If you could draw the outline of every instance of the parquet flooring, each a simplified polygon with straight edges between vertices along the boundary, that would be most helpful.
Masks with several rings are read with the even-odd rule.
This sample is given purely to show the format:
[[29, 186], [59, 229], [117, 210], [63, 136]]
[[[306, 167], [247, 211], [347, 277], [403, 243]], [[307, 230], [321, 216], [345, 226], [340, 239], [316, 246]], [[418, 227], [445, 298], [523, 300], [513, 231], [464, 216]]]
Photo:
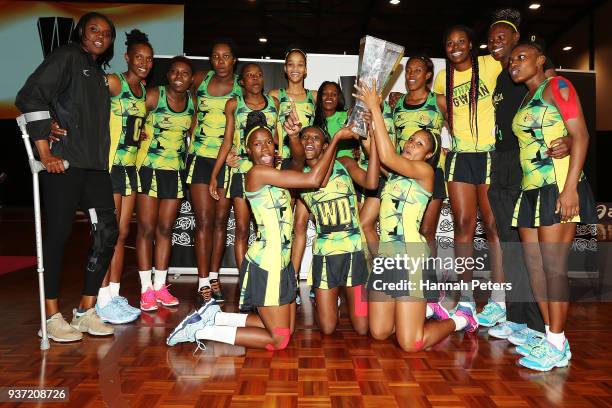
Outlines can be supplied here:
[[[74, 344], [52, 344], [51, 349], [43, 354], [39, 349], [36, 281], [35, 270], [30, 268], [0, 276], [0, 320], [4, 324], [0, 334], [0, 386], [70, 387], [70, 407], [283, 407], [561, 407], [612, 407], [612, 303], [584, 303], [574, 305], [570, 313], [568, 335], [573, 355], [570, 366], [547, 373], [538, 373], [516, 366], [517, 356], [506, 341], [489, 339], [485, 329], [474, 335], [458, 333], [428, 351], [406, 354], [392, 340], [379, 342], [352, 332], [343, 309], [338, 332], [325, 337], [316, 328], [306, 285], [301, 286], [304, 304], [298, 311], [297, 331], [286, 350], [273, 352], [209, 343], [206, 350], [194, 353], [195, 345], [187, 344], [169, 348], [165, 344], [165, 337], [192, 307], [195, 277], [183, 277], [172, 282], [171, 290], [183, 302], [178, 308], [163, 308], [131, 324], [116, 327], [116, 336], [105, 338], [86, 337], [82, 342]], [[78, 298], [81, 285], [81, 267], [86, 249], [87, 224], [77, 223], [67, 258], [61, 293], [62, 309], [66, 318]], [[31, 222], [0, 216], [0, 255], [33, 255]], [[133, 305], [137, 303], [138, 285], [133, 251], [128, 249], [122, 291]], [[224, 310], [235, 312], [236, 278], [224, 279], [224, 289], [228, 300]]]

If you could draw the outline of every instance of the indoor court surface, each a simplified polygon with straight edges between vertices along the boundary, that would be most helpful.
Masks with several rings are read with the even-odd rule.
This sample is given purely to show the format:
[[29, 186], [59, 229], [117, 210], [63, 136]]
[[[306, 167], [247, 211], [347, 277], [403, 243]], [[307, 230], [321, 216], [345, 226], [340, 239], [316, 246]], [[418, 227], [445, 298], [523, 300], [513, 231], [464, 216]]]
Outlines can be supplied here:
[[[196, 277], [190, 276], [171, 281], [173, 293], [183, 302], [176, 308], [161, 308], [157, 313], [146, 313], [134, 323], [116, 327], [116, 335], [105, 338], [86, 336], [82, 342], [71, 344], [52, 343], [49, 351], [41, 353], [36, 332], [39, 327], [37, 284], [34, 265], [24, 267], [14, 258], [34, 256], [32, 215], [25, 211], [2, 209], [0, 213], [0, 230], [5, 231], [0, 238], [0, 263], [9, 256], [17, 269], [0, 275], [1, 317], [5, 327], [0, 333], [0, 383], [9, 387], [69, 387], [69, 406], [76, 407], [295, 407], [563, 407], [612, 407], [612, 351], [608, 345], [612, 330], [612, 303], [576, 303], [570, 310], [567, 336], [571, 342], [573, 356], [569, 367], [540, 374], [516, 365], [517, 356], [506, 340], [490, 340], [484, 328], [474, 335], [457, 333], [430, 350], [411, 354], [403, 352], [392, 340], [379, 342], [352, 332], [344, 308], [339, 329], [334, 335], [324, 336], [319, 332], [313, 319], [313, 305], [308, 299], [308, 287], [302, 282], [301, 291], [304, 304], [298, 309], [297, 330], [286, 350], [275, 352], [252, 350], [217, 343], [208, 345], [205, 351], [197, 351], [194, 343], [181, 344], [172, 348], [165, 346], [165, 338], [193, 307]], [[88, 223], [77, 221], [69, 247], [62, 285], [62, 312], [68, 320], [71, 316], [71, 309], [78, 300], [88, 236]], [[128, 250], [121, 292], [133, 304], [137, 304], [139, 287], [133, 250]], [[227, 311], [236, 311], [237, 278], [223, 278], [224, 290], [229, 301], [222, 308]]]

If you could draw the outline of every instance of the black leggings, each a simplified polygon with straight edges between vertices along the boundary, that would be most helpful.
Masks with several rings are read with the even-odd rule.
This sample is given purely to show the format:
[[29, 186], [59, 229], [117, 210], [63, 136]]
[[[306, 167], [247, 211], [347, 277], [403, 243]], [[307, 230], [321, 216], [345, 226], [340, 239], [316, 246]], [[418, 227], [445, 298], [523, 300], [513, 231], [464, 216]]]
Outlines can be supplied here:
[[45, 294], [46, 299], [57, 299], [65, 247], [67, 241], [71, 233], [76, 210], [80, 208], [88, 214], [91, 225], [92, 240], [85, 269], [84, 288], [82, 294], [86, 296], [96, 296], [113, 255], [114, 249], [118, 234], [110, 175], [107, 171], [71, 168], [62, 174], [40, 173], [43, 214], [44, 218], [43, 243]]

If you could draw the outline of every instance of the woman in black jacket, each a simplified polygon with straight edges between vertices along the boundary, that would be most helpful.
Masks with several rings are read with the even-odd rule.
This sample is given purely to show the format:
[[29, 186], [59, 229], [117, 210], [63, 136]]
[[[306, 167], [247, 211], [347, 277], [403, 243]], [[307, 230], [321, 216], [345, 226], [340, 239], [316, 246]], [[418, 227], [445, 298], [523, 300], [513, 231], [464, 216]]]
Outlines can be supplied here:
[[[49, 338], [59, 342], [82, 340], [82, 333], [87, 332], [93, 335], [113, 335], [113, 328], [100, 320], [94, 308], [97, 293], [112, 256], [118, 233], [110, 178], [108, 170], [109, 142], [109, 91], [103, 67], [112, 59], [115, 27], [106, 16], [96, 13], [89, 13], [81, 17], [73, 33], [73, 42], [57, 49], [42, 62], [18, 93], [15, 104], [23, 113], [47, 111], [65, 132], [61, 140], [49, 143], [51, 119], [28, 123], [27, 130], [47, 171], [40, 174], [45, 224], [43, 246], [47, 323]], [[84, 287], [78, 308], [74, 309], [72, 323], [68, 324], [59, 311], [58, 300], [60, 277], [65, 246], [71, 231], [77, 207], [88, 213], [92, 227], [92, 240], [85, 269]], [[63, 160], [69, 161], [70, 168], [64, 169]]]

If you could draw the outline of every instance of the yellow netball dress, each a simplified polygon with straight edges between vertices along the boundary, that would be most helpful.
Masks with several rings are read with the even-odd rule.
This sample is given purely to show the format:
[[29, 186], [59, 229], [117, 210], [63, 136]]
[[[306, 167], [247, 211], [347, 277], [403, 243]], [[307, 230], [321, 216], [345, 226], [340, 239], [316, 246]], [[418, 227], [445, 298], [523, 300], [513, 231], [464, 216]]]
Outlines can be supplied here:
[[[444, 119], [442, 114], [438, 107], [435, 94], [430, 92], [425, 102], [419, 105], [408, 105], [406, 101], [406, 95], [402, 96], [397, 102], [396, 106], [393, 112], [393, 120], [397, 134], [398, 145], [397, 148], [398, 153], [401, 153], [405, 143], [417, 130], [428, 130], [439, 136], [441, 131]], [[442, 149], [437, 167], [435, 171], [435, 180], [432, 199], [444, 199], [447, 197], [444, 177], [445, 153]]]
[[[220, 96], [213, 96], [208, 93], [208, 87], [211, 80], [214, 75], [214, 71], [209, 71], [196, 91], [197, 107], [197, 123], [194, 129], [187, 159], [187, 184], [209, 184], [212, 171], [216, 161], [224, 136], [226, 119], [225, 114], [225, 106], [228, 100], [242, 93], [241, 88], [238, 82], [238, 77], [234, 74], [234, 82], [232, 90], [228, 94]], [[223, 166], [217, 177], [217, 186], [227, 188], [225, 182], [226, 166]]]
[[363, 249], [363, 239], [359, 221], [356, 192], [351, 178], [348, 172], [340, 162], [335, 161], [331, 175], [325, 187], [300, 193], [302, 198], [315, 218], [316, 230], [316, 235], [312, 250], [313, 258], [309, 275], [308, 283], [315, 288], [330, 289], [340, 286], [355, 286], [364, 284], [367, 280], [368, 272], [366, 259]]
[[146, 90], [143, 84], [140, 84], [142, 96], [137, 98], [133, 93], [125, 77], [121, 72], [117, 74], [121, 84], [121, 90], [119, 94], [111, 97], [110, 120], [110, 128], [111, 144], [109, 154], [109, 164], [111, 164], [111, 177], [113, 188], [113, 193], [128, 196], [137, 191], [136, 161], [141, 129], [146, 113]]
[[[242, 95], [237, 95], [237, 106], [234, 115], [235, 123], [234, 142], [233, 144], [236, 149], [238, 155], [242, 157], [241, 163], [239, 168], [233, 168], [229, 169], [230, 176], [229, 181], [228, 198], [239, 197], [244, 198], [244, 174], [252, 167], [252, 163], [247, 158], [245, 138], [245, 132], [248, 114], [257, 110], [250, 108], [246, 103]], [[263, 95], [266, 100], [266, 104], [259, 112], [263, 113], [266, 119], [266, 126], [273, 135], [277, 124], [278, 111], [274, 102], [274, 98], [268, 95]]]
[[146, 132], [149, 138], [146, 148], [142, 146], [141, 150], [146, 153], [139, 164], [138, 175], [138, 192], [161, 199], [174, 199], [183, 197], [183, 188], [181, 174], [185, 167], [185, 140], [190, 129], [195, 110], [191, 96], [188, 93], [186, 106], [182, 112], [176, 112], [172, 110], [167, 101], [167, 92], [165, 86], [160, 86], [157, 106], [148, 116], [146, 124]]
[[[422, 218], [432, 194], [424, 189], [416, 180], [391, 173], [382, 192], [379, 221], [380, 227], [379, 260], [387, 258], [405, 257], [416, 262], [420, 259], [425, 259], [429, 253], [427, 242], [420, 232]], [[423, 263], [411, 263], [409, 268], [385, 267], [383, 271], [377, 270], [375, 266], [380, 262], [375, 259], [373, 270], [368, 281], [368, 290], [382, 292], [395, 298], [407, 296], [419, 298], [425, 298], [424, 292], [420, 285], [424, 275]]]
[[[561, 222], [559, 214], [555, 213], [557, 199], [565, 184], [569, 168], [570, 156], [560, 159], [554, 159], [546, 154], [551, 142], [558, 138], [567, 136], [568, 132], [560, 113], [555, 106], [545, 101], [542, 95], [551, 78], [547, 78], [538, 88], [531, 99], [519, 109], [513, 120], [512, 127], [513, 131], [518, 138], [520, 150], [520, 161], [523, 173], [521, 192], [515, 206], [512, 224], [515, 227], [529, 227], [550, 226]], [[580, 214], [569, 222], [592, 223], [597, 223], [594, 198], [588, 182], [582, 173], [577, 189], [579, 200]]]
[[[461, 72], [453, 70], [452, 108], [453, 112], [452, 127], [453, 133], [451, 138], [452, 144], [450, 151], [445, 161], [445, 173], [446, 181], [453, 181], [474, 184], [490, 184], [490, 152], [495, 149], [495, 115], [492, 97], [496, 84], [497, 78], [502, 69], [501, 64], [489, 55], [477, 57], [478, 65], [477, 108], [475, 113], [469, 105], [472, 73], [472, 68]], [[447, 95], [447, 76], [446, 71], [442, 69], [437, 75], [434, 82], [434, 93], [442, 95]], [[472, 113], [476, 118], [476, 122], [472, 118]]]
[[[284, 88], [280, 88], [279, 91], [279, 115], [277, 123], [277, 134], [279, 138], [279, 148], [282, 159], [283, 159], [281, 168], [286, 168], [288, 164], [291, 154], [289, 144], [288, 136], [283, 126], [286, 119], [289, 115], [293, 107], [291, 100]], [[301, 124], [302, 124], [302, 128], [313, 125], [315, 113], [315, 100], [313, 92], [309, 90], [306, 90], [307, 97], [302, 101], [293, 101]]]
[[290, 194], [288, 190], [273, 186], [267, 185], [254, 192], [245, 192], [246, 197], [250, 203], [257, 225], [257, 237], [247, 252], [240, 271], [240, 304], [255, 306], [276, 306], [288, 304], [294, 301], [297, 293], [297, 284], [293, 267], [290, 260], [293, 219]]

